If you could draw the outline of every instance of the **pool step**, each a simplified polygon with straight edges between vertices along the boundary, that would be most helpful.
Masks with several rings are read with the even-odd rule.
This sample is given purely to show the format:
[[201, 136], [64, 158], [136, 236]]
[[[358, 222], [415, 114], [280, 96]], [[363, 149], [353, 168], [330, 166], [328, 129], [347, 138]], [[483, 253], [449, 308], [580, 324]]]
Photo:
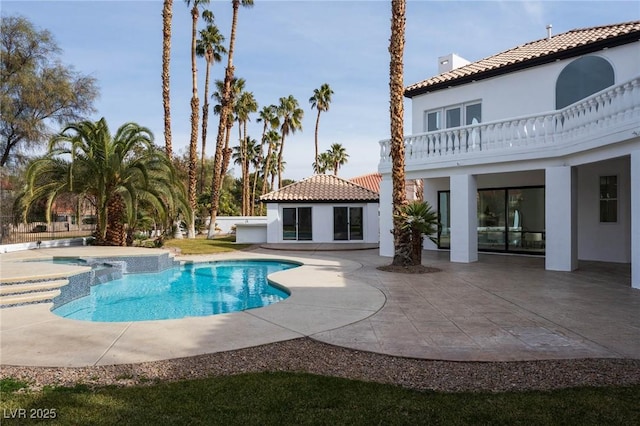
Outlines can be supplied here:
[[0, 285], [0, 307], [7, 307], [17, 305], [48, 302], [60, 294], [60, 287], [68, 284], [68, 280], [51, 280], [49, 281], [32, 282], [12, 284], [6, 284]]

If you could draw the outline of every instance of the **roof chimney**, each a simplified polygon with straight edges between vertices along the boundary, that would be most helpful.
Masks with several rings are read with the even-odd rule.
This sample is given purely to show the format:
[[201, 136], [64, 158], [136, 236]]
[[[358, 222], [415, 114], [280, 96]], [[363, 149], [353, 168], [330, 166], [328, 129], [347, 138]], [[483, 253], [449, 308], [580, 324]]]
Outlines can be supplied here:
[[438, 58], [438, 73], [441, 74], [452, 70], [461, 67], [470, 63], [469, 61], [453, 53]]
[[551, 23], [550, 25], [549, 23], [546, 27], [547, 33], [547, 38], [548, 40], [551, 39], [552, 35], [551, 31], [552, 27]]

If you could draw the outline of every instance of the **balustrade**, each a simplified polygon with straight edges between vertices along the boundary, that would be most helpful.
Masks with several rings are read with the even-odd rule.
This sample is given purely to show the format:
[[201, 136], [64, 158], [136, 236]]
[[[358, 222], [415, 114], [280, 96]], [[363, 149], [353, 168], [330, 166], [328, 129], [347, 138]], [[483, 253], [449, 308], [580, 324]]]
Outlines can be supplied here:
[[[445, 156], [454, 156], [477, 152], [532, 148], [546, 145], [559, 146], [578, 142], [594, 132], [604, 133], [608, 130], [615, 131], [622, 125], [640, 121], [640, 76], [631, 80], [604, 90], [561, 110], [540, 114], [466, 126], [419, 134], [404, 137], [406, 162], [432, 159]], [[380, 144], [380, 160], [381, 164], [390, 162], [390, 140], [382, 140]]]

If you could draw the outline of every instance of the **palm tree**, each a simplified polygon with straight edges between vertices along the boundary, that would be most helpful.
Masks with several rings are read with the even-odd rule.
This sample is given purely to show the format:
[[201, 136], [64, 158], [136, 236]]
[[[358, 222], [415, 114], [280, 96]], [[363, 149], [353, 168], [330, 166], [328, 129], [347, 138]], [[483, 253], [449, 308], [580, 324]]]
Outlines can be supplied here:
[[205, 86], [204, 97], [204, 102], [202, 110], [202, 139], [201, 162], [200, 193], [202, 193], [204, 185], [205, 168], [204, 167], [206, 152], [206, 144], [209, 108], [209, 92], [210, 70], [213, 64], [221, 61], [221, 55], [226, 53], [226, 50], [222, 44], [224, 37], [215, 25], [209, 24], [206, 28], [200, 31], [200, 38], [196, 43], [196, 54], [205, 58], [206, 64]]
[[[312, 109], [315, 108], [317, 109], [317, 115], [315, 129], [315, 164], [318, 164], [319, 149], [318, 138], [318, 134], [320, 115], [322, 111], [328, 111], [331, 101], [331, 97], [334, 92], [327, 83], [323, 83], [319, 89], [314, 89], [314, 94], [309, 100]], [[318, 170], [313, 170], [317, 173], [319, 173]]]
[[[278, 151], [278, 145], [281, 138], [279, 133], [275, 130], [269, 130], [264, 136], [263, 140], [267, 145], [267, 152], [265, 156], [262, 173], [263, 177], [262, 194], [266, 194], [267, 192], [268, 179], [267, 178], [271, 171], [275, 170], [274, 165], [277, 161], [277, 157], [274, 158], [273, 154]], [[273, 188], [273, 183], [270, 187]]]
[[300, 108], [297, 100], [291, 94], [287, 97], [281, 97], [279, 106], [278, 107], [278, 114], [282, 121], [280, 130], [281, 138], [278, 156], [278, 188], [280, 188], [282, 183], [282, 163], [285, 137], [290, 134], [294, 134], [297, 130], [302, 130], [302, 120], [304, 116], [304, 111]]
[[275, 181], [276, 177], [280, 175], [284, 171], [286, 164], [285, 160], [278, 164], [278, 152], [273, 152], [271, 162], [270, 160], [271, 165], [269, 171], [271, 177], [270, 182], [270, 188], [275, 188]]
[[236, 35], [239, 6], [250, 7], [253, 5], [253, 0], [232, 0], [232, 8], [233, 10], [230, 41], [227, 58], [228, 62], [225, 71], [224, 85], [221, 94], [221, 102], [220, 119], [216, 143], [216, 149], [214, 157], [214, 170], [211, 187], [211, 197], [210, 220], [208, 234], [208, 238], [211, 239], [215, 237], [215, 221], [219, 206], [220, 190], [223, 180], [223, 159], [224, 135], [228, 114], [232, 111], [233, 103], [231, 88], [234, 72], [233, 59]]
[[171, 128], [170, 105], [170, 63], [171, 41], [172, 10], [173, 0], [164, 0], [163, 7], [163, 41], [162, 64], [162, 77], [163, 97], [164, 119], [164, 129], [165, 149], [167, 157], [172, 160], [172, 143]]
[[401, 228], [410, 235], [410, 241], [412, 265], [421, 265], [422, 261], [422, 257], [423, 235], [425, 235], [434, 242], [438, 242], [434, 235], [437, 233], [439, 225], [437, 214], [432, 208], [428, 202], [423, 202], [416, 200], [402, 206], [400, 216], [396, 219], [402, 222]]
[[141, 204], [147, 204], [165, 224], [181, 210], [190, 220], [190, 212], [184, 194], [184, 188], [177, 178], [175, 169], [167, 156], [153, 145], [153, 137], [149, 129], [134, 123], [126, 123], [112, 136], [104, 118], [96, 122], [86, 121], [68, 125], [50, 141], [48, 152], [30, 164], [27, 171], [25, 189], [19, 200], [25, 217], [31, 207], [42, 199], [46, 200], [48, 217], [52, 205], [58, 197], [71, 194], [90, 200], [94, 204], [97, 214], [97, 227], [96, 236], [98, 244], [125, 245], [125, 223], [134, 224]]
[[[197, 165], [197, 145], [199, 113], [199, 100], [197, 88], [196, 46], [197, 36], [197, 22], [200, 15], [199, 7], [208, 4], [210, 0], [185, 0], [187, 7], [191, 7], [192, 26], [191, 49], [192, 92], [191, 103], [191, 115], [190, 119], [191, 125], [191, 131], [189, 149], [189, 167], [188, 190], [188, 200], [193, 213], [195, 213], [196, 207]], [[188, 238], [195, 238], [195, 214], [191, 214], [192, 219], [188, 227]], [[211, 12], [205, 11], [208, 20], [213, 19]]]
[[[273, 149], [273, 144], [281, 139], [275, 129], [279, 128], [280, 124], [276, 105], [271, 104], [271, 105], [263, 107], [259, 114], [258, 122], [263, 122], [263, 130], [261, 139], [261, 143], [267, 145], [267, 153], [263, 159], [263, 169], [262, 173], [263, 175], [262, 190], [261, 194], [265, 194], [267, 187], [266, 171], [269, 167], [269, 162], [271, 158], [271, 153]], [[274, 132], [277, 135], [276, 140], [273, 140], [273, 136]]]
[[[224, 134], [223, 147], [221, 151], [221, 155], [220, 176], [218, 177], [222, 183], [230, 163], [232, 152], [230, 145], [231, 130], [232, 130], [235, 120], [234, 110], [236, 101], [240, 93], [244, 91], [245, 81], [244, 79], [234, 77], [232, 81], [232, 100], [233, 104], [226, 117], [223, 133]], [[213, 93], [212, 97], [216, 99], [218, 103], [214, 107], [214, 112], [216, 115], [220, 115], [222, 111], [221, 99], [224, 86], [224, 82], [220, 80], [216, 80], [217, 91]], [[216, 167], [214, 157], [214, 170]]]
[[390, 152], [392, 159], [392, 193], [393, 213], [394, 257], [391, 265], [398, 266], [408, 266], [412, 264], [410, 232], [404, 226], [404, 217], [403, 206], [407, 204], [405, 185], [405, 159], [403, 129], [404, 124], [403, 119], [404, 112], [403, 101], [404, 88], [403, 77], [403, 59], [405, 39], [406, 11], [406, 0], [392, 0], [391, 34], [389, 51], [390, 55], [390, 129], [391, 133]]
[[280, 125], [279, 118], [277, 112], [277, 106], [272, 104], [271, 105], [263, 107], [259, 113], [259, 117], [256, 122], [263, 122], [263, 129], [261, 139], [263, 144], [268, 129], [277, 129]]
[[330, 153], [327, 151], [319, 154], [317, 162], [313, 164], [313, 168], [317, 174], [326, 174], [327, 170], [329, 170], [331, 163], [331, 158]]
[[238, 98], [235, 107], [236, 118], [239, 124], [240, 139], [239, 140], [243, 160], [241, 168], [242, 172], [242, 215], [249, 215], [250, 206], [249, 163], [249, 157], [247, 154], [247, 142], [250, 139], [247, 134], [247, 124], [250, 119], [250, 114], [258, 110], [258, 105], [252, 92], [242, 92]]
[[327, 152], [328, 154], [328, 169], [333, 170], [335, 176], [337, 176], [339, 168], [348, 162], [349, 155], [346, 153], [346, 149], [339, 143], [334, 143]]
[[[246, 157], [250, 165], [253, 166], [254, 171], [253, 176], [253, 182], [249, 199], [248, 215], [254, 216], [255, 212], [255, 208], [256, 190], [258, 182], [259, 171], [259, 167], [263, 162], [263, 144], [247, 138], [246, 153]], [[250, 176], [249, 170], [246, 175]]]

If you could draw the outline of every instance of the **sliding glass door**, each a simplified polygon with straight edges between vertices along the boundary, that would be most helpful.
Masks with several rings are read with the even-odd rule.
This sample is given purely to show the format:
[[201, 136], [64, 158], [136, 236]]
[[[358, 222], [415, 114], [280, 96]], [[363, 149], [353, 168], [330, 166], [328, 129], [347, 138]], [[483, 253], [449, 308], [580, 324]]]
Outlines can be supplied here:
[[[544, 187], [521, 187], [517, 188], [479, 189], [477, 193], [477, 220], [478, 250], [483, 251], [495, 251], [545, 254], [545, 212]], [[438, 208], [439, 220], [441, 225], [438, 236], [438, 248], [450, 248], [450, 191], [439, 191], [438, 196]]]
[[297, 208], [283, 208], [283, 240], [297, 240], [301, 241], [305, 240], [312, 241], [312, 211], [311, 207], [299, 207]]
[[438, 217], [440, 224], [438, 235], [438, 248], [450, 248], [450, 191], [438, 191]]
[[477, 203], [477, 210], [478, 224], [477, 228], [478, 236], [478, 250], [505, 250], [506, 220], [505, 198], [506, 190], [502, 189], [495, 190], [478, 190]]
[[334, 240], [363, 240], [363, 207], [334, 207], [333, 211], [334, 227]]

